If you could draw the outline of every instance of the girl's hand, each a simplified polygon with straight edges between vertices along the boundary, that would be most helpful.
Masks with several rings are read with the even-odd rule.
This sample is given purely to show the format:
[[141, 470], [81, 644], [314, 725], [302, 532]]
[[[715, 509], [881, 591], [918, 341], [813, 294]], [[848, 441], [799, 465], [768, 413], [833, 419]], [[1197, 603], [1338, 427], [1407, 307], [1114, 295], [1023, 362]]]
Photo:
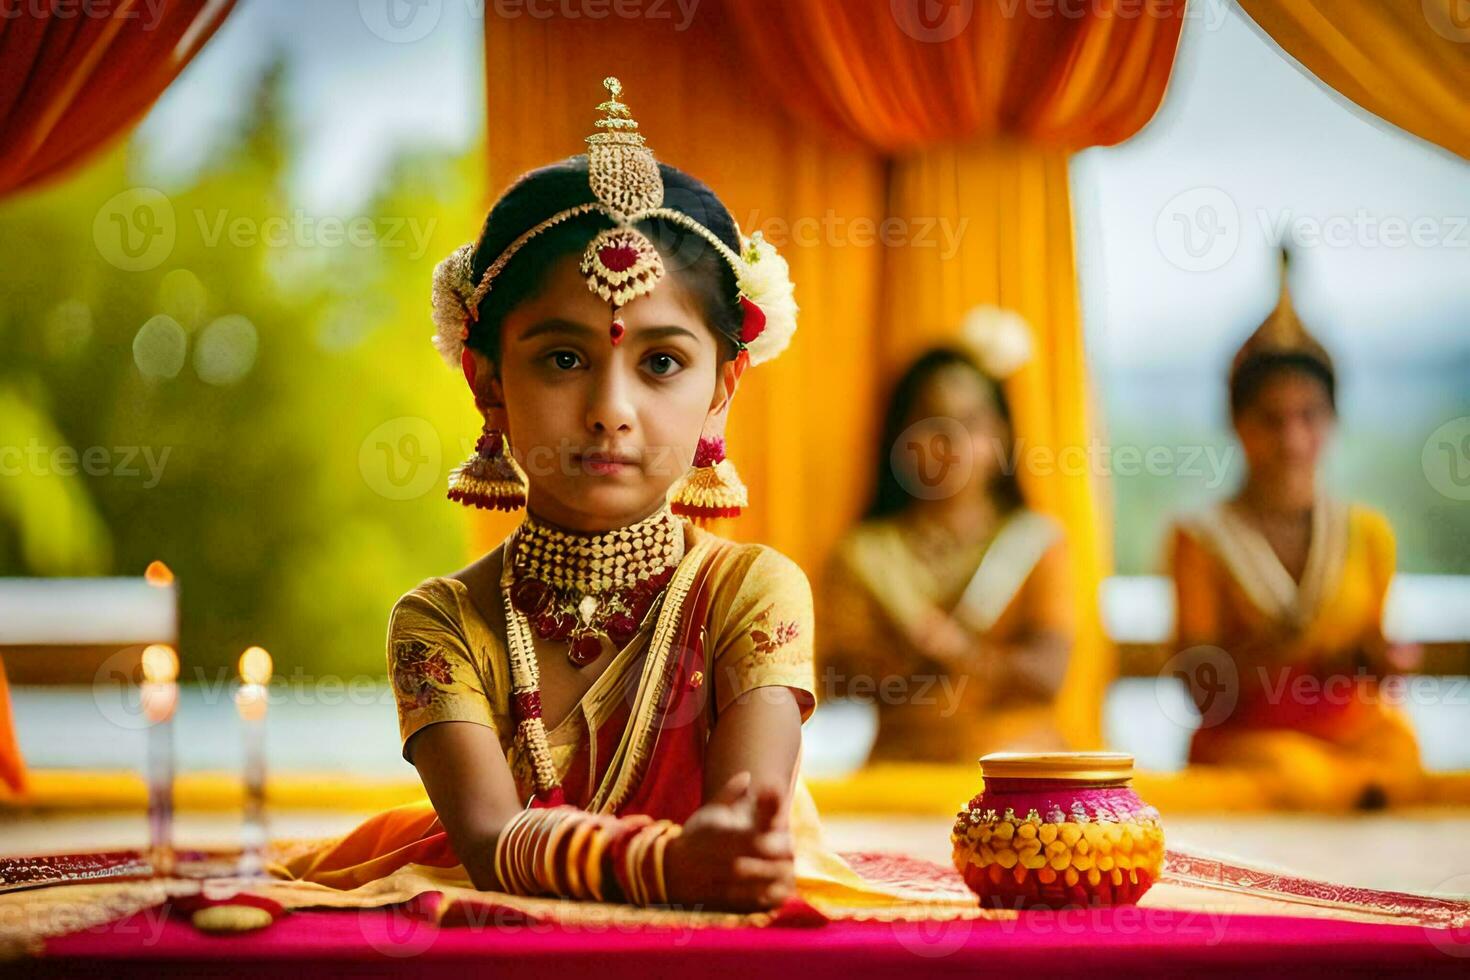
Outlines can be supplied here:
[[669, 842], [665, 855], [665, 880], [671, 904], [706, 907], [743, 912], [775, 908], [795, 892], [794, 856], [780, 789], [769, 785], [752, 787], [748, 770], [737, 774], [683, 824], [683, 833]]
[[909, 627], [909, 638], [912, 645], [919, 651], [931, 659], [952, 670], [976, 666], [976, 639], [957, 619], [936, 608], [931, 608]]

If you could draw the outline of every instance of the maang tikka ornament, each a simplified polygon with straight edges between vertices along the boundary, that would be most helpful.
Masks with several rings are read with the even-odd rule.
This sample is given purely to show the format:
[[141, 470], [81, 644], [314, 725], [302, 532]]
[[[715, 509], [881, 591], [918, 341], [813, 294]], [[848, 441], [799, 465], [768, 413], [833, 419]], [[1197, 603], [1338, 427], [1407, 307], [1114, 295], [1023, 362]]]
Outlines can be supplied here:
[[[741, 249], [734, 250], [695, 218], [663, 203], [664, 187], [661, 171], [627, 105], [620, 101], [621, 83], [612, 76], [603, 80], [610, 97], [596, 107], [604, 116], [596, 122], [597, 131], [586, 138], [589, 186], [597, 200], [560, 210], [521, 233], [488, 265], [476, 283], [471, 269], [476, 243], [464, 244], [436, 267], [433, 286], [434, 344], [450, 366], [460, 360], [483, 301], [510, 260], [533, 238], [562, 222], [586, 214], [601, 214], [613, 224], [592, 237], [578, 265], [589, 288], [611, 307], [610, 343], [617, 347], [626, 332], [620, 309], [656, 288], [667, 272], [658, 248], [636, 224], [658, 219], [700, 236], [732, 267], [738, 292], [729, 299], [740, 308], [742, 325], [737, 347], [736, 372], [772, 359], [785, 349], [795, 331], [797, 309], [787, 263], [759, 232], [747, 238], [737, 230]], [[692, 468], [670, 490], [671, 510], [698, 520], [735, 516], [746, 506], [748, 494], [724, 452], [724, 427], [729, 400], [706, 426]]]

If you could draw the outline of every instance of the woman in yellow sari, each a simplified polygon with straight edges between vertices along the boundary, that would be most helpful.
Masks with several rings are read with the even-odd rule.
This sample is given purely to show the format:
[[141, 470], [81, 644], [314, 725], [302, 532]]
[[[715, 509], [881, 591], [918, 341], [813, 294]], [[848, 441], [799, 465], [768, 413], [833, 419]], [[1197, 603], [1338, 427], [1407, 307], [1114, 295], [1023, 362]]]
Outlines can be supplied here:
[[1009, 408], [998, 378], [1017, 367], [1029, 349], [1025, 323], [1011, 314], [983, 308], [970, 315], [963, 345], [933, 349], [919, 357], [898, 381], [887, 411], [874, 501], [865, 519], [840, 541], [822, 584], [819, 614], [819, 673], [824, 694], [877, 703], [878, 733], [869, 761], [973, 762], [988, 751], [1065, 749], [1055, 722], [1055, 697], [1067, 665], [1073, 629], [1065, 541], [1056, 522], [1025, 507], [1015, 476]]
[[1336, 501], [1320, 487], [1317, 465], [1335, 424], [1335, 373], [1328, 353], [1304, 328], [1291, 305], [1284, 255], [1279, 305], [1235, 356], [1230, 377], [1231, 412], [1248, 470], [1236, 498], [1178, 522], [1172, 534], [1171, 565], [1178, 606], [1177, 642], [1202, 722], [1191, 743], [1190, 762], [1248, 771], [1280, 806], [1366, 809], [1416, 796], [1422, 773], [1412, 727], [1382, 679], [1393, 672], [1380, 622], [1395, 563], [1395, 539], [1384, 517], [1365, 506]]
[[654, 160], [612, 78], [588, 152], [526, 174], [493, 206], [478, 241], [455, 252], [435, 272], [436, 347], [463, 370], [485, 424], [475, 455], [451, 476], [450, 499], [487, 508], [528, 508], [526, 519], [501, 546], [458, 572], [423, 582], [400, 599], [390, 617], [387, 650], [405, 758], [417, 768], [431, 802], [379, 813], [339, 840], [277, 851], [271, 870], [278, 878], [342, 891], [326, 904], [383, 904], [427, 890], [463, 889], [757, 913], [799, 895], [819, 909], [916, 907], [946, 917], [974, 912], [974, 897], [951, 887], [919, 892], [865, 878], [823, 846], [812, 801], [798, 778], [802, 725], [815, 708], [812, 595], [801, 569], [772, 548], [717, 538], [690, 520], [737, 514], [747, 495], [723, 449], [723, 423], [743, 370], [781, 353], [796, 326], [786, 262], [761, 237], [745, 238], [714, 193], [690, 176]]

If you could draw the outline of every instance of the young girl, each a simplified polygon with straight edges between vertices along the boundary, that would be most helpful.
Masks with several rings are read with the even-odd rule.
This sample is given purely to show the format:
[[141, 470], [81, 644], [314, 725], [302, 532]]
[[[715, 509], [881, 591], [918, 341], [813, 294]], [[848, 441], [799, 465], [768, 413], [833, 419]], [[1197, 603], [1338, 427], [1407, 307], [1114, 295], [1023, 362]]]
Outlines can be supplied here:
[[[686, 518], [734, 515], [746, 496], [723, 452], [723, 422], [744, 369], [779, 354], [794, 330], [796, 309], [785, 262], [764, 241], [743, 239], [725, 207], [703, 183], [653, 159], [610, 78], [590, 152], [526, 174], [494, 205], [478, 241], [445, 260], [435, 277], [436, 347], [463, 371], [485, 425], [475, 456], [451, 477], [450, 498], [485, 507], [527, 507], [526, 519], [501, 546], [458, 572], [425, 581], [398, 600], [389, 622], [388, 651], [405, 757], [417, 768], [432, 804], [401, 807], [371, 819], [339, 841], [298, 854], [272, 868], [280, 876], [354, 890], [413, 866], [461, 870], [475, 888], [644, 904], [663, 903], [740, 911], [771, 909], [793, 895], [797, 884], [871, 904], [903, 893], [868, 883], [818, 843], [810, 800], [797, 780], [802, 724], [815, 709], [811, 591], [800, 568], [768, 546], [723, 541]], [[974, 903], [954, 894], [937, 900], [959, 908]]]
[[1372, 807], [1415, 798], [1423, 775], [1415, 735], [1407, 717], [1379, 687], [1380, 678], [1394, 672], [1380, 622], [1394, 568], [1395, 538], [1383, 516], [1365, 506], [1334, 501], [1319, 484], [1317, 467], [1336, 421], [1335, 374], [1328, 352], [1306, 331], [1291, 306], [1283, 254], [1280, 304], [1237, 353], [1230, 374], [1230, 413], [1248, 465], [1244, 484], [1235, 499], [1179, 521], [1172, 535], [1171, 562], [1178, 606], [1177, 646], [1188, 658], [1202, 725], [1192, 738], [1190, 762], [1248, 770], [1279, 805], [1302, 807]]
[[1013, 442], [1009, 409], [1000, 381], [1029, 350], [1027, 326], [1013, 315], [983, 307], [970, 315], [963, 345], [933, 348], [920, 356], [898, 380], [886, 414], [873, 502], [865, 519], [841, 540], [823, 582], [818, 650], [824, 691], [876, 700], [879, 728], [870, 761], [914, 760], [971, 764], [987, 752], [1009, 750], [1049, 751], [1067, 748], [1056, 724], [1055, 698], [1066, 670], [1073, 639], [1065, 539], [1056, 523], [1026, 507], [1010, 461]]

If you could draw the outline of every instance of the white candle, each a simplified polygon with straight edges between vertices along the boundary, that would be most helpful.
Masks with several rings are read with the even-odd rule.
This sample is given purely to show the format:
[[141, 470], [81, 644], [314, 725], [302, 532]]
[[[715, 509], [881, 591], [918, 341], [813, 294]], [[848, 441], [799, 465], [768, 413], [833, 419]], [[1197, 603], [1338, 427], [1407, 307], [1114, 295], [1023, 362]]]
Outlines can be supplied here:
[[172, 721], [178, 702], [178, 658], [174, 648], [165, 644], [154, 644], [145, 648], [142, 657], [143, 682], [140, 691], [141, 708], [149, 722], [146, 769], [148, 791], [149, 855], [154, 876], [171, 876], [175, 871], [175, 859], [172, 838], [174, 764]]
[[267, 838], [264, 808], [265, 798], [265, 720], [268, 706], [267, 686], [273, 671], [272, 659], [267, 651], [257, 646], [248, 648], [239, 658], [238, 667], [241, 683], [235, 694], [236, 707], [242, 722], [244, 750], [244, 820], [242, 830], [242, 853], [240, 871], [241, 876], [261, 875], [264, 870], [263, 851]]

